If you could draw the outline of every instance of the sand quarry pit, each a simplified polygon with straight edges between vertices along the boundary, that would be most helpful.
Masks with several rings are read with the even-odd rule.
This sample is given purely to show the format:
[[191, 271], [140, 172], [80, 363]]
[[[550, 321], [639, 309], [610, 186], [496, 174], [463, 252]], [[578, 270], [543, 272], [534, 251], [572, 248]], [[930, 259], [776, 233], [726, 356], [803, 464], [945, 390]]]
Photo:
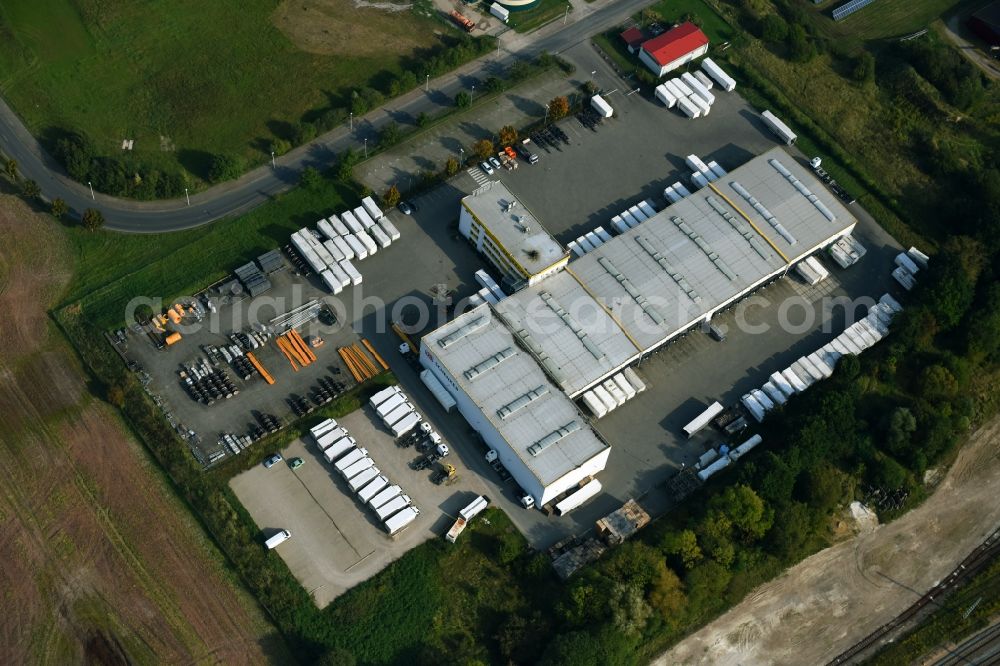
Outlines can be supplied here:
[[1000, 418], [996, 418], [974, 433], [933, 495], [921, 505], [893, 523], [878, 526], [804, 560], [777, 579], [761, 586], [729, 612], [681, 642], [652, 662], [657, 665], [690, 664], [723, 666], [824, 664], [907, 608], [919, 595], [943, 578], [1000, 524], [1000, 502], [995, 501], [1000, 488]]

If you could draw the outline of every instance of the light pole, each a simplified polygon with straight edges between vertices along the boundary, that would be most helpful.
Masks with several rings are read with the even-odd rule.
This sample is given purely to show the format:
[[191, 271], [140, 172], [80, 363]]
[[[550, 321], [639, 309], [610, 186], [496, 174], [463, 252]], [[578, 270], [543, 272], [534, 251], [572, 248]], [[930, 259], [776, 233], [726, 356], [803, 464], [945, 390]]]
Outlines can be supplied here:
[[470, 102], [470, 106], [474, 98], [475, 87], [474, 83], [471, 87]]
[[91, 181], [88, 181], [88, 185], [90, 188], [90, 190], [92, 197], [93, 200], [97, 200], [96, 199]]
[[500, 54], [500, 37], [498, 34], [497, 39], [497, 57], [499, 60]]
[[568, 19], [568, 14], [570, 10], [571, 6], [568, 2], [567, 4], [566, 9], [566, 11], [564, 15], [564, 19], [563, 24], [565, 25]]
[[543, 122], [543, 126], [548, 124], [548, 117], [550, 106], [549, 104], [545, 104], [545, 117]]
[[188, 190], [188, 188], [185, 188], [185, 194], [188, 207], [189, 205], [190, 207], [190, 200]]
[[425, 92], [429, 92], [429, 74], [427, 74], [425, 80]]
[[272, 164], [272, 168], [275, 169], [276, 169], [275, 157], [275, 152], [273, 151], [271, 151]]
[[353, 111], [349, 112], [350, 131], [353, 131]]
[[365, 159], [367, 159], [367, 138], [364, 138], [364, 151]]

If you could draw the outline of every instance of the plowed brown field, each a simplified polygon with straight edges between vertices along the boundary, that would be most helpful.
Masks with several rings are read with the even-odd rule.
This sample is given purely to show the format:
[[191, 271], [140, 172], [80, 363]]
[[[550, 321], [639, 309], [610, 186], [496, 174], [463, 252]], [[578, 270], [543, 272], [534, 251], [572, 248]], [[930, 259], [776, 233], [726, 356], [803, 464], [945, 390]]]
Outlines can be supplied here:
[[71, 259], [61, 231], [51, 220], [38, 216], [17, 199], [0, 195], [0, 390], [0, 654], [0, 663], [255, 663], [288, 657], [283, 642], [252, 599], [226, 572], [221, 556], [206, 538], [137, 443], [130, 438], [112, 409], [89, 394], [80, 365], [45, 313], [71, 277]]

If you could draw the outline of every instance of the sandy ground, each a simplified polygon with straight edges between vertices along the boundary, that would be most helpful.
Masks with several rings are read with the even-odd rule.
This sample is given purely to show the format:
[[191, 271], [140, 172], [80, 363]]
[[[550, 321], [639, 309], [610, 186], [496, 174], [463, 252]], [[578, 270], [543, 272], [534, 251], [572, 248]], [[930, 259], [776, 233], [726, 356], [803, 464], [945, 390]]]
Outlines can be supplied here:
[[0, 248], [0, 364], [0, 521], [0, 590], [4, 611], [0, 616], [0, 663], [257, 663], [286, 656], [282, 641], [264, 619], [251, 597], [236, 587], [222, 568], [222, 561], [134, 441], [127, 436], [112, 409], [90, 396], [78, 361], [47, 319], [46, 308], [68, 282], [70, 261], [62, 235], [51, 220], [37, 216], [18, 200], [0, 195], [0, 232], [6, 240]]
[[825, 664], [873, 630], [899, 613], [953, 569], [973, 549], [1000, 524], [1000, 503], [995, 500], [1000, 487], [1000, 417], [975, 432], [935, 493], [924, 504], [893, 523], [876, 528], [812, 556], [776, 580], [760, 587], [728, 613], [689, 637], [653, 662], [657, 664], [708, 664], [716, 665], [787, 664]]

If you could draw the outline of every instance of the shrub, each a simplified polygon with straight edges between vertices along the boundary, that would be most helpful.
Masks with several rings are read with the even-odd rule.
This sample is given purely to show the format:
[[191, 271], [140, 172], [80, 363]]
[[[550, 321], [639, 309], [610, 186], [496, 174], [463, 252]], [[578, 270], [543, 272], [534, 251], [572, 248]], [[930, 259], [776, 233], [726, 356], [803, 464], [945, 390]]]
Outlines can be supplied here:
[[103, 226], [105, 221], [103, 215], [98, 209], [89, 208], [84, 211], [81, 220], [82, 226], [89, 231], [97, 231]]
[[220, 154], [213, 157], [208, 173], [208, 178], [210, 182], [216, 183], [237, 178], [242, 174], [243, 168], [243, 164], [241, 159], [234, 156], [224, 154]]

